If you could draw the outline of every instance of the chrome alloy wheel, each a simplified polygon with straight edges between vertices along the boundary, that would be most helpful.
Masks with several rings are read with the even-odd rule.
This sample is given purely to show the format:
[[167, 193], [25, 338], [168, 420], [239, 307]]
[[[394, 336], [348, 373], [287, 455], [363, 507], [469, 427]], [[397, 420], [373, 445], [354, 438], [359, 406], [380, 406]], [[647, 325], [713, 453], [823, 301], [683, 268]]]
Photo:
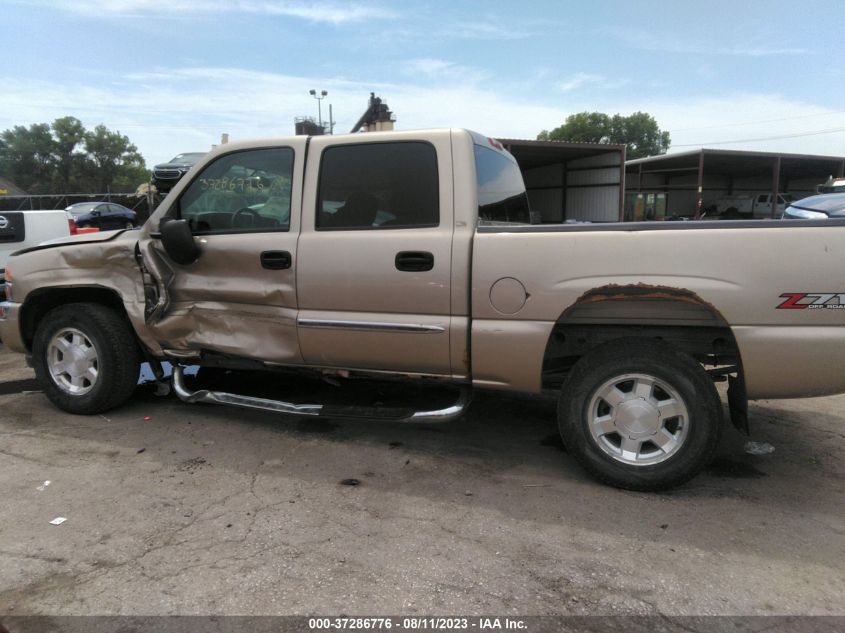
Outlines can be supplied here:
[[657, 464], [677, 453], [687, 437], [690, 423], [687, 407], [679, 392], [669, 384], [651, 375], [636, 373], [616, 376], [605, 382], [594, 391], [587, 410], [587, 422], [590, 434], [602, 451], [623, 464], [637, 466]]
[[54, 335], [47, 347], [47, 365], [52, 379], [62, 390], [71, 395], [78, 396], [84, 395], [91, 391], [95, 385], [98, 377], [99, 363], [97, 350], [89, 338], [79, 330], [72, 328], [64, 328]]

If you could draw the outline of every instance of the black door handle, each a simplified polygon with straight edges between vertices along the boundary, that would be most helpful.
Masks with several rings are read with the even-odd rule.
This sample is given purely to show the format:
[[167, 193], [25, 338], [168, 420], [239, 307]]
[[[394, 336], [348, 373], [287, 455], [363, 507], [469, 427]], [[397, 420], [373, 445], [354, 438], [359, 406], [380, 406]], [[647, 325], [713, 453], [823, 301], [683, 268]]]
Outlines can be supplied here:
[[261, 253], [260, 258], [262, 267], [266, 269], [277, 270], [289, 269], [292, 264], [292, 255], [287, 251], [265, 251]]
[[404, 251], [397, 253], [395, 260], [395, 266], [397, 270], [411, 272], [419, 272], [432, 270], [434, 265], [434, 257], [432, 253], [421, 251]]

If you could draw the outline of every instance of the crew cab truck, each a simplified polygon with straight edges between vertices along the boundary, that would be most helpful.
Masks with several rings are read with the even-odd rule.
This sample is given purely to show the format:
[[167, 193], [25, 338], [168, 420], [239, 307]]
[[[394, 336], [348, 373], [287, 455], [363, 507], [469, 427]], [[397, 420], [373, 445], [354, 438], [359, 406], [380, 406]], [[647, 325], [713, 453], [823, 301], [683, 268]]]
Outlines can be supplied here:
[[724, 196], [716, 201], [716, 212], [723, 219], [759, 219], [780, 218], [784, 210], [793, 200], [793, 196], [789, 194], [777, 194], [776, 209], [773, 214], [772, 205], [772, 194], [768, 192], [757, 192], [759, 193]]
[[[533, 225], [518, 164], [498, 142], [465, 130], [445, 129], [259, 140], [223, 145], [199, 161], [166, 197], [142, 229], [81, 236], [71, 243], [27, 249], [10, 258], [0, 333], [9, 348], [29, 355], [46, 396], [64, 411], [91, 415], [119, 405], [130, 397], [145, 359], [161, 377], [160, 361], [173, 362], [173, 389], [182, 400], [248, 407], [301, 416], [352, 416], [428, 423], [453, 419], [466, 407], [472, 387], [559, 395], [558, 424], [568, 449], [597, 479], [615, 486], [644, 490], [672, 487], [696, 475], [713, 455], [723, 426], [723, 409], [714, 381], [729, 380], [728, 404], [734, 424], [744, 426], [747, 399], [816, 396], [845, 391], [845, 309], [845, 290], [837, 285], [845, 251], [845, 222], [839, 220]], [[454, 405], [426, 411], [328, 406], [303, 399], [297, 403], [192, 387], [183, 374], [188, 365], [444, 381], [459, 387]]]

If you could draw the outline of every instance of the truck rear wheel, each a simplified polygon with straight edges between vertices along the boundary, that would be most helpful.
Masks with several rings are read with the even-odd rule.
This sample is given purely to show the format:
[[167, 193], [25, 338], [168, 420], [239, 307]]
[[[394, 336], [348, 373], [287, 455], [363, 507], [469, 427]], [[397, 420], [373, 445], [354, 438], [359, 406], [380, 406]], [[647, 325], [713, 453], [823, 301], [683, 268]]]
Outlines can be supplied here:
[[37, 377], [47, 397], [59, 408], [74, 414], [95, 414], [111, 409], [124, 403], [132, 395], [138, 380], [141, 357], [131, 326], [113, 310], [102, 305], [90, 303], [76, 303], [57, 307], [46, 315], [36, 329], [33, 344], [33, 363]]
[[607, 484], [622, 488], [645, 491], [667, 489], [687, 481], [703, 469], [712, 458], [720, 438], [723, 422], [721, 401], [710, 377], [694, 359], [657, 340], [621, 339], [600, 346], [580, 359], [572, 369], [563, 385], [558, 407], [558, 422], [561, 435], [570, 452], [594, 477]]

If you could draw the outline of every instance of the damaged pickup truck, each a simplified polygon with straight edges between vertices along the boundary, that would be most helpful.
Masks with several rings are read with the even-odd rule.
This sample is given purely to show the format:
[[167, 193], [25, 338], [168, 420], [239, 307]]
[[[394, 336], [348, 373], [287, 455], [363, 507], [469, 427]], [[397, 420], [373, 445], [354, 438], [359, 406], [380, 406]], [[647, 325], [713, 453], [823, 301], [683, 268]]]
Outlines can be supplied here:
[[[495, 141], [468, 131], [447, 129], [271, 139], [222, 145], [199, 161], [174, 188], [141, 230], [102, 233], [20, 251], [9, 260], [0, 334], [9, 349], [29, 354], [45, 394], [62, 410], [89, 415], [120, 405], [131, 396], [144, 360], [161, 376], [161, 361], [171, 361], [175, 394], [189, 402], [214, 402], [302, 416], [345, 416], [428, 422], [452, 420], [466, 408], [472, 387], [559, 395], [558, 425], [569, 451], [598, 479], [614, 486], [644, 490], [672, 487], [696, 475], [713, 455], [723, 426], [723, 408], [714, 382], [729, 380], [728, 404], [734, 424], [745, 428], [747, 399], [817, 396], [845, 391], [845, 289], [838, 286], [845, 254], [845, 222], [838, 220], [532, 225], [525, 187], [516, 161]], [[190, 387], [183, 370], [189, 365], [444, 381], [458, 386], [453, 406], [429, 411], [344, 407], [282, 401]]]

